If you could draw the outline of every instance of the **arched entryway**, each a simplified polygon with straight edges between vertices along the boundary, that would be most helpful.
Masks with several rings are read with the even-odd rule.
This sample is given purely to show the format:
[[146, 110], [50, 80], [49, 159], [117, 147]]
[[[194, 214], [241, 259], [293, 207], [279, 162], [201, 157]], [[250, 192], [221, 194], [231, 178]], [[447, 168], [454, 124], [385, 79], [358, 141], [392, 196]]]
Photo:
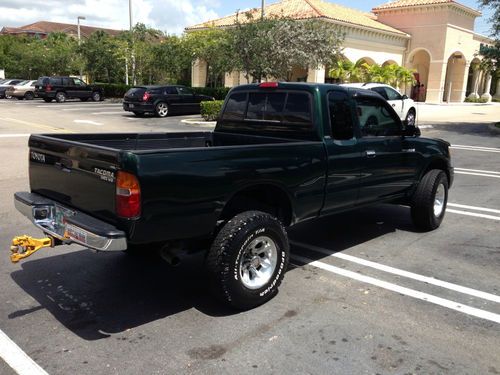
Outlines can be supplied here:
[[431, 56], [430, 52], [425, 49], [421, 48], [422, 49], [417, 49], [411, 52], [408, 59], [407, 67], [415, 70], [415, 78], [416, 82], [411, 91], [410, 95], [414, 100], [419, 101], [426, 101], [426, 94], [428, 85], [429, 71]]
[[466, 77], [466, 61], [465, 57], [462, 52], [457, 51], [457, 52], [452, 53], [448, 59], [445, 80], [444, 91], [442, 100], [445, 102], [462, 102], [465, 94], [464, 89], [464, 80]]
[[466, 93], [466, 97], [474, 98], [475, 99], [479, 98], [479, 93], [480, 63], [480, 59], [474, 58], [471, 62], [468, 73], [467, 82]]

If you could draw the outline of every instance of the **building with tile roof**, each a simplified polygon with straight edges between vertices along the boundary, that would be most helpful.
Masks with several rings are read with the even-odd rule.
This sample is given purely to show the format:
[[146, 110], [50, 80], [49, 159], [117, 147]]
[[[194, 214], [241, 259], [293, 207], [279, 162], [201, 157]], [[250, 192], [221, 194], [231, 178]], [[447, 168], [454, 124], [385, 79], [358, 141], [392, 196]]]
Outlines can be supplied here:
[[[75, 24], [69, 24], [44, 21], [41, 21], [19, 27], [5, 27], [0, 30], [0, 34], [21, 35], [38, 37], [43, 39], [53, 32], [61, 32], [76, 37], [78, 33], [78, 26]], [[85, 38], [94, 32], [100, 30], [114, 36], [122, 32], [121, 30], [117, 30], [104, 28], [80, 25], [81, 37]]]
[[[463, 101], [466, 96], [479, 97], [482, 93], [485, 98], [490, 99], [491, 76], [471, 68], [481, 59], [479, 52], [481, 44], [491, 44], [492, 40], [474, 32], [474, 21], [481, 13], [452, 0], [398, 0], [385, 3], [372, 9], [371, 14], [322, 0], [283, 0], [265, 6], [265, 17], [287, 17], [299, 20], [304, 19], [318, 19], [333, 23], [346, 35], [343, 45], [343, 56], [353, 62], [362, 60], [370, 64], [396, 64], [415, 69], [418, 83], [424, 86], [423, 100], [434, 103]], [[258, 19], [262, 13], [259, 7], [186, 28], [187, 32], [216, 27], [230, 27], [238, 22], [248, 22], [247, 13], [254, 19]], [[328, 77], [328, 66], [310, 70], [306, 67], [298, 67], [293, 73], [293, 80], [313, 82], [332, 82]], [[207, 78], [207, 66], [202, 60], [193, 63], [192, 80], [193, 86], [205, 86]], [[233, 72], [225, 76], [225, 85], [229, 87], [247, 82], [241, 72]], [[411, 88], [407, 88], [407, 93], [411, 93]]]

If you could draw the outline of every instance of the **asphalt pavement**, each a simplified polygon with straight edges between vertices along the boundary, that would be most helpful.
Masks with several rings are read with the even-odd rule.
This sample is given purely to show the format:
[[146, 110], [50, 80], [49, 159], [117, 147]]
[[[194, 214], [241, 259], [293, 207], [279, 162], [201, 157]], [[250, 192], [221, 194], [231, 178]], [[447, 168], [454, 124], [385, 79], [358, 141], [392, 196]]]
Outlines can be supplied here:
[[434, 232], [420, 233], [412, 225], [408, 208], [394, 205], [381, 205], [304, 223], [288, 229], [292, 245], [292, 262], [277, 296], [265, 305], [247, 312], [237, 312], [221, 307], [206, 291], [200, 257], [192, 257], [174, 269], [156, 256], [131, 257], [123, 253], [95, 253], [77, 245], [42, 250], [20, 264], [9, 263], [9, 248], [12, 237], [22, 234], [42, 236], [13, 206], [13, 192], [29, 189], [27, 146], [28, 135], [32, 133], [93, 132], [208, 131], [212, 128], [189, 125], [181, 122], [198, 116], [174, 116], [162, 119], [152, 117], [138, 118], [122, 111], [119, 103], [68, 102], [63, 104], [4, 100], [0, 105], [0, 243], [5, 249], [0, 261], [0, 288], [3, 302], [0, 309], [0, 374], [22, 373], [19, 366], [27, 366], [29, 374], [260, 374], [500, 374], [500, 137], [488, 129], [489, 118], [500, 119], [500, 106], [478, 106], [436, 111], [438, 120], [432, 121], [431, 111], [424, 108], [422, 136], [441, 138], [451, 142], [453, 163], [456, 168], [455, 183], [450, 192], [448, 210], [442, 226]]

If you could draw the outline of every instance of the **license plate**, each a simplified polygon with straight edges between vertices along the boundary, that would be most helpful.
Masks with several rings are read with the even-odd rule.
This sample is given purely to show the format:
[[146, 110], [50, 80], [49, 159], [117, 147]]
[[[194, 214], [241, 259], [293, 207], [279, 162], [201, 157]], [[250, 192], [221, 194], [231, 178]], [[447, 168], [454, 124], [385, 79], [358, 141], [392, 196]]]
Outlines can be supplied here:
[[87, 243], [87, 232], [81, 229], [70, 224], [66, 224], [66, 231], [65, 236], [70, 238], [71, 239], [79, 242], [85, 244]]

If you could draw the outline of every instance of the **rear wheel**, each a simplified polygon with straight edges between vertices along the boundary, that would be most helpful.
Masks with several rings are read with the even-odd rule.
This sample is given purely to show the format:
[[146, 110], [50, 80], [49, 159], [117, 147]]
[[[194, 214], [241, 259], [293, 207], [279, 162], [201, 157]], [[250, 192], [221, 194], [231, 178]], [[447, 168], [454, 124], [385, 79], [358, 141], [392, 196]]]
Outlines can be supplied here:
[[32, 100], [34, 99], [34, 95], [33, 93], [28, 91], [28, 93], [27, 91], [24, 95], [24, 98], [27, 100]]
[[227, 222], [217, 235], [207, 256], [206, 265], [211, 290], [214, 295], [225, 303], [237, 309], [250, 309], [265, 303], [276, 295], [287, 268], [289, 257], [289, 246], [286, 231], [280, 222], [272, 216], [266, 213], [258, 211], [247, 211], [235, 216]]
[[98, 92], [96, 91], [92, 93], [91, 97], [94, 102], [101, 101], [101, 94]]
[[411, 209], [411, 213], [414, 224], [418, 229], [426, 231], [434, 230], [439, 227], [444, 217], [446, 209], [448, 197], [448, 180], [446, 174], [441, 170], [431, 170], [424, 175], [420, 182], [412, 198]]
[[63, 92], [57, 92], [56, 95], [56, 101], [59, 103], [64, 103], [66, 101], [67, 97], [65, 93]]
[[165, 117], [168, 115], [169, 109], [168, 105], [167, 104], [163, 102], [160, 102], [156, 104], [155, 109], [155, 114], [159, 117]]

